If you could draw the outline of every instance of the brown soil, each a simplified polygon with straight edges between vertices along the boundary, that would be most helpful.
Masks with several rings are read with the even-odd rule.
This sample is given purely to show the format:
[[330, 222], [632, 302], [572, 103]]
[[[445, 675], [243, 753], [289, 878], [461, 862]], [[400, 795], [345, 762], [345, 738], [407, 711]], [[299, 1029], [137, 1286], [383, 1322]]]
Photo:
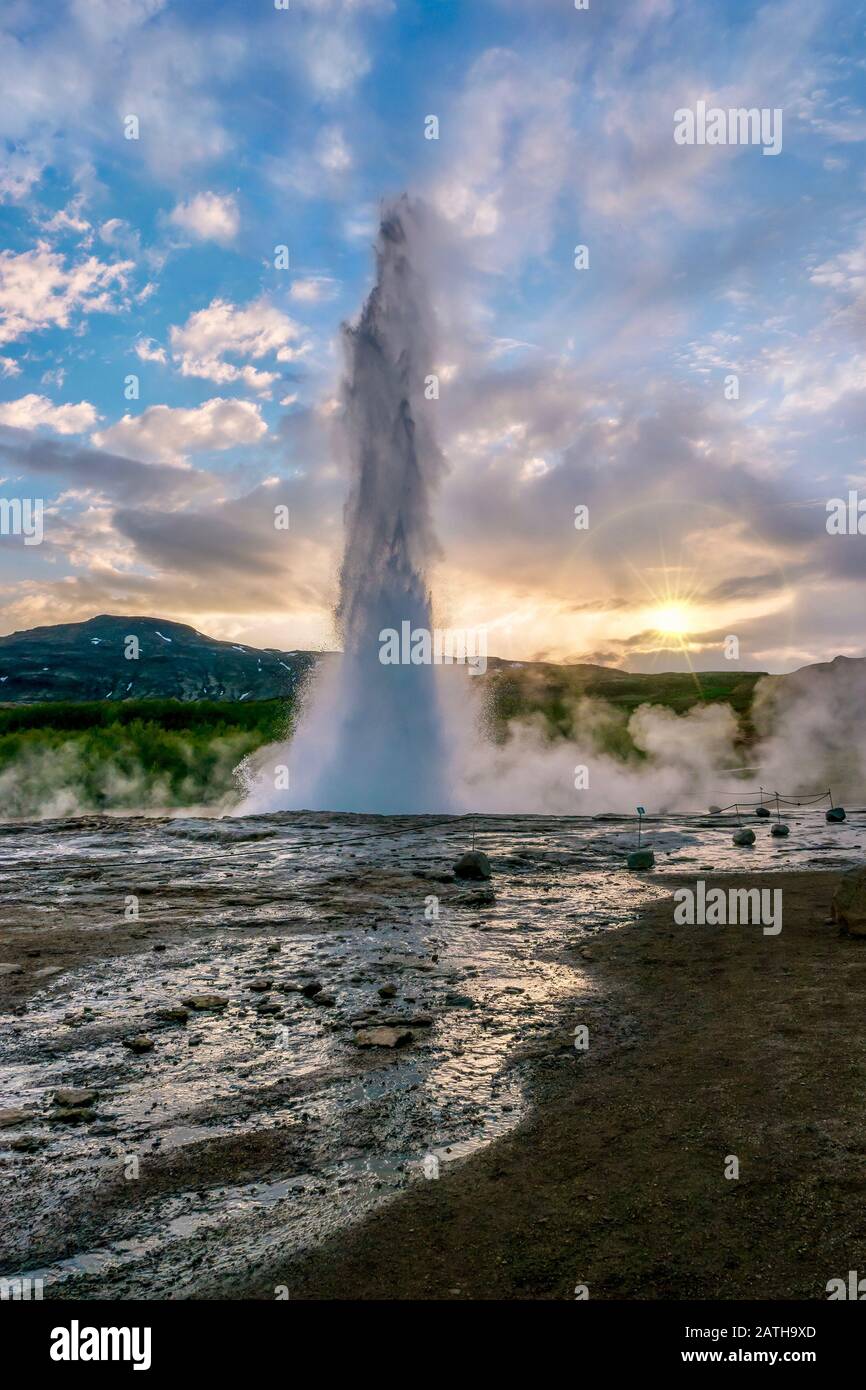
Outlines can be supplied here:
[[[866, 1030], [866, 941], [843, 936], [827, 919], [835, 874], [761, 875], [761, 886], [783, 888], [784, 924], [780, 936], [765, 936], [759, 927], [675, 927], [671, 896], [659, 902], [635, 925], [596, 939], [584, 956], [594, 989], [575, 1001], [574, 1015], [534, 1062], [535, 1111], [512, 1135], [406, 1194], [290, 1269], [241, 1274], [211, 1294], [273, 1298], [275, 1285], [286, 1284], [293, 1299], [564, 1299], [585, 1283], [592, 1299], [824, 1298], [827, 1280], [866, 1267]], [[579, 1022], [590, 1027], [590, 1049], [577, 1053], [571, 1035]], [[706, 880], [721, 886], [753, 886], [755, 881], [726, 876]], [[728, 1155], [739, 1157], [739, 1180], [724, 1177]]]

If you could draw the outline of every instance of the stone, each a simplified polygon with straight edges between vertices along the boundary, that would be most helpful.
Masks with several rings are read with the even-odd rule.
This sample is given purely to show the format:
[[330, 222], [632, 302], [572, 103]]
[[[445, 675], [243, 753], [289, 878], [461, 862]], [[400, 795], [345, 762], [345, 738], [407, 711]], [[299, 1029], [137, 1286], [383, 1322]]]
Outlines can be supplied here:
[[384, 1026], [362, 1029], [355, 1034], [354, 1043], [360, 1047], [383, 1047], [392, 1049], [410, 1044], [414, 1039], [414, 1035], [410, 1029]]
[[0, 1129], [10, 1128], [27, 1122], [33, 1118], [32, 1113], [22, 1109], [16, 1108], [0, 1109]]
[[222, 996], [214, 994], [196, 994], [181, 1000], [184, 1006], [197, 1011], [212, 1011], [221, 1010], [227, 1007], [229, 1001]]
[[756, 839], [755, 832], [748, 828], [744, 827], [740, 827], [733, 833], [732, 842], [736, 845], [745, 846], [754, 844]]
[[492, 872], [489, 859], [482, 851], [472, 850], [463, 854], [453, 865], [453, 871], [456, 877], [461, 879], [482, 880], [490, 880]]
[[14, 975], [23, 974], [23, 967], [14, 963], [4, 963], [0, 962], [0, 976]]
[[15, 1137], [10, 1143], [10, 1148], [18, 1152], [29, 1153], [35, 1152], [44, 1147], [47, 1142], [46, 1139], [30, 1134]]
[[832, 915], [833, 921], [845, 926], [851, 935], [859, 937], [866, 936], [866, 866], [851, 870], [843, 875], [833, 894], [832, 903]]
[[844, 808], [840, 806], [835, 806], [827, 810], [825, 814], [825, 820], [829, 823], [840, 823], [845, 821], [846, 817], [846, 813]]
[[188, 1008], [181, 1006], [175, 1006], [158, 1009], [155, 1015], [158, 1020], [165, 1022], [169, 1022], [184, 1023], [188, 1020], [190, 1012]]
[[98, 1091], [91, 1089], [79, 1088], [57, 1089], [53, 1096], [54, 1104], [59, 1107], [68, 1108], [89, 1107], [94, 1105], [98, 1096]]
[[448, 992], [445, 996], [445, 1004], [454, 1007], [472, 1008], [473, 1009], [477, 1007], [476, 1001], [471, 997], [467, 995], [458, 993]]
[[311, 997], [311, 1002], [317, 1005], [325, 1007], [333, 1007], [336, 1003], [336, 999], [334, 995], [321, 990]]
[[262, 992], [270, 989], [273, 984], [273, 979], [266, 977], [256, 977], [248, 982], [248, 988], [253, 991]]
[[775, 837], [785, 837], [789, 835], [790, 830], [788, 825], [780, 822], [777, 822], [771, 826], [771, 835]]
[[155, 1045], [153, 1039], [144, 1034], [140, 1034], [122, 1040], [122, 1046], [136, 1054], [142, 1054], [153, 1050]]
[[312, 981], [301, 987], [300, 992], [305, 998], [312, 998], [317, 994], [322, 991], [323, 987], [321, 983], [317, 981]]
[[650, 849], [638, 849], [628, 854], [627, 861], [627, 867], [630, 869], [646, 869], [654, 867], [655, 862], [654, 857], [654, 852]]
[[397, 988], [392, 984], [387, 984], [380, 987], [377, 991], [380, 998], [385, 999], [395, 998], [397, 994]]

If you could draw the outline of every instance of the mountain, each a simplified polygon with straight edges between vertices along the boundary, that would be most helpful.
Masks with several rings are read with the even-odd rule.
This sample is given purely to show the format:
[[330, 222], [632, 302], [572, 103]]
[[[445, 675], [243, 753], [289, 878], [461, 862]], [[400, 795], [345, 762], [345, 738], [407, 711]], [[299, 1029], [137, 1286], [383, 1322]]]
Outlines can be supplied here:
[[204, 699], [232, 701], [286, 697], [320, 655], [312, 652], [265, 649], [210, 638], [187, 625], [155, 618], [100, 615], [84, 622], [40, 627], [0, 637], [0, 703], [26, 703], [115, 699], [170, 698], [186, 701]]
[[[278, 699], [291, 696], [306, 673], [317, 661], [334, 659], [337, 654], [298, 650], [285, 651], [217, 640], [187, 625], [157, 618], [101, 615], [83, 622], [39, 627], [0, 637], [0, 704], [33, 704], [49, 701], [72, 701], [156, 699], [237, 701]], [[588, 663], [516, 662], [490, 656], [487, 664], [499, 714], [508, 717], [544, 706], [553, 714], [581, 695], [602, 696], [628, 711], [649, 700], [683, 711], [699, 699], [728, 701], [740, 712], [749, 710], [755, 686], [765, 673], [732, 669], [717, 672], [640, 674]], [[840, 680], [842, 675], [862, 681], [866, 660], [838, 658], [831, 663], [809, 667], [766, 681], [768, 697]]]
[[[101, 615], [83, 622], [39, 627], [0, 637], [0, 704], [162, 698], [229, 701], [272, 699], [290, 696], [301, 679], [316, 661], [333, 658], [334, 653], [264, 649], [205, 636], [190, 626], [158, 618]], [[489, 669], [521, 680], [556, 679], [556, 674], [567, 670], [571, 682], [581, 685], [623, 680], [626, 673], [596, 665], [561, 667], [552, 663], [512, 662], [490, 657]]]

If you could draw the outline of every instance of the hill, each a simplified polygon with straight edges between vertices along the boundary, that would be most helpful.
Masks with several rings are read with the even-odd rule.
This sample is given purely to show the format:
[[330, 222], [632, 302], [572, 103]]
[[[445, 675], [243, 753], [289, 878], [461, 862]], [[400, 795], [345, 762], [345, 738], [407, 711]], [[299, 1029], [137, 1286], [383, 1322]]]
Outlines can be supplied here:
[[84, 622], [40, 627], [0, 637], [0, 702], [29, 704], [49, 701], [139, 700], [152, 699], [239, 701], [269, 699], [291, 696], [297, 683], [318, 658], [317, 653], [257, 648], [211, 638], [186, 625], [156, 618], [101, 615]]

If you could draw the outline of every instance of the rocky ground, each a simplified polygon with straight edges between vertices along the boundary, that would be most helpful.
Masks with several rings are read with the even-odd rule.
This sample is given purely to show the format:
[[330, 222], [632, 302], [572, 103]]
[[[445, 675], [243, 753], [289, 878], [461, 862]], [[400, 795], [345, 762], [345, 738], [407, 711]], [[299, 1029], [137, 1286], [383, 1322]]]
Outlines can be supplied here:
[[[866, 940], [843, 935], [828, 916], [833, 875], [776, 874], [767, 881], [784, 892], [784, 928], [777, 938], [750, 927], [674, 927], [670, 896], [657, 901], [638, 924], [607, 934], [583, 951], [597, 992], [575, 1000], [574, 1011], [533, 1066], [534, 1111], [514, 1133], [409, 1193], [292, 1268], [289, 1288], [294, 1299], [572, 1299], [579, 1284], [595, 1299], [822, 1299], [829, 1279], [866, 1267], [866, 1129], [866, 1044], [859, 1023], [866, 1005]], [[269, 1298], [285, 1271], [278, 1264], [215, 1292]], [[572, 1022], [589, 1025], [590, 1047], [580, 1054], [571, 1045]], [[730, 1155], [739, 1158], [739, 1179], [723, 1176]], [[721, 878], [712, 883], [749, 885], [754, 880]]]
[[[784, 931], [674, 926], [670, 894], [674, 874], [710, 876], [704, 859], [731, 859], [730, 825], [655, 824], [656, 874], [631, 875], [622, 867], [632, 831], [612, 821], [344, 817], [291, 815], [236, 821], [93, 821], [19, 827], [4, 832], [4, 859], [16, 866], [0, 901], [0, 1273], [43, 1277], [46, 1297], [570, 1297], [579, 1282], [595, 1297], [817, 1297], [828, 1279], [857, 1266], [865, 1054], [855, 1029], [866, 979], [866, 945], [826, 923], [833, 870], [862, 859], [857, 816], [838, 835], [803, 824], [781, 846], [762, 831], [746, 881], [784, 887]], [[452, 867], [475, 831], [493, 863], [493, 884], [456, 879]], [[805, 856], [829, 867], [822, 873], [790, 871]], [[729, 1154], [740, 1157], [740, 1180], [722, 1177]], [[588, 1050], [573, 1046], [579, 1025], [589, 1028]]]

